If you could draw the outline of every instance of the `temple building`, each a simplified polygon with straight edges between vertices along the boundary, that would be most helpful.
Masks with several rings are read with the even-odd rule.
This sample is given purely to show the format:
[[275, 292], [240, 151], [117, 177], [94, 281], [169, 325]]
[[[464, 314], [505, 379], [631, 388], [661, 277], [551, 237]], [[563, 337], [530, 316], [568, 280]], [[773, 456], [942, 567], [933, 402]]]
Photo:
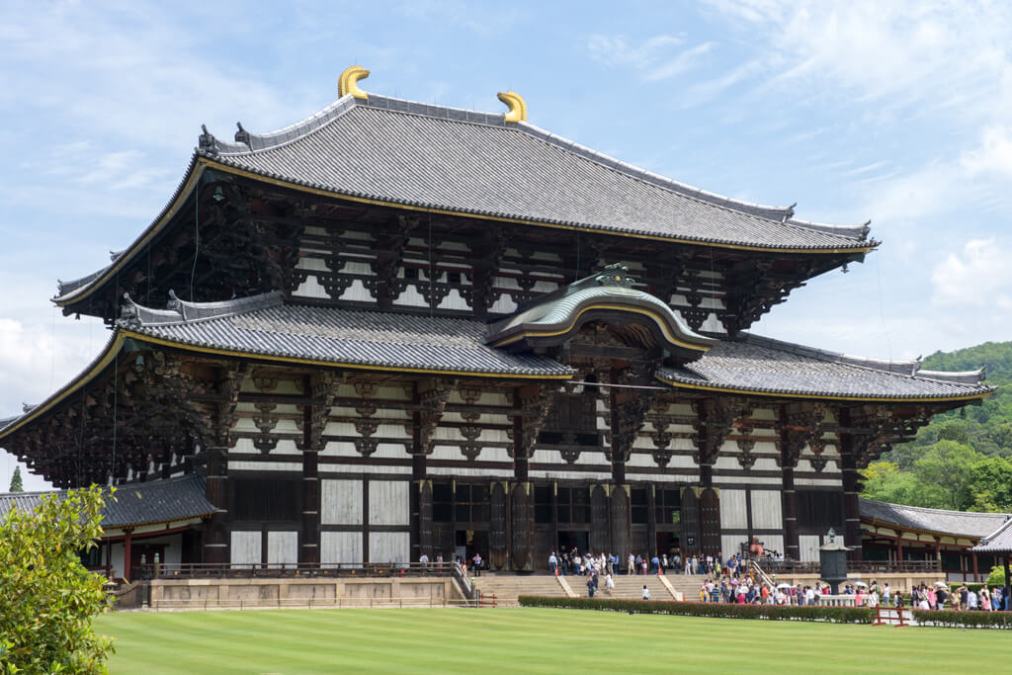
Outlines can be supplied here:
[[919, 365], [856, 358], [755, 335], [749, 327], [811, 278], [860, 262], [878, 246], [867, 225], [835, 226], [798, 220], [792, 207], [754, 205], [689, 187], [576, 144], [527, 122], [527, 104], [514, 92], [499, 93], [506, 114], [475, 112], [385, 97], [361, 89], [366, 70], [352, 66], [341, 75], [338, 100], [304, 121], [266, 135], [239, 128], [228, 142], [205, 129], [178, 188], [147, 228], [103, 268], [81, 279], [60, 283], [55, 302], [66, 315], [100, 316], [110, 329], [108, 343], [83, 372], [43, 402], [0, 424], [0, 444], [60, 489], [99, 483], [182, 495], [159, 502], [165, 514], [125, 516], [105, 553], [129, 571], [141, 546], [157, 546], [161, 561], [230, 564], [388, 563], [480, 552], [494, 570], [542, 570], [550, 551], [574, 546], [620, 554], [658, 550], [730, 555], [755, 537], [790, 560], [816, 561], [821, 538], [834, 527], [861, 558], [860, 470], [894, 443], [908, 439], [935, 414], [988, 397], [981, 372], [930, 372]]

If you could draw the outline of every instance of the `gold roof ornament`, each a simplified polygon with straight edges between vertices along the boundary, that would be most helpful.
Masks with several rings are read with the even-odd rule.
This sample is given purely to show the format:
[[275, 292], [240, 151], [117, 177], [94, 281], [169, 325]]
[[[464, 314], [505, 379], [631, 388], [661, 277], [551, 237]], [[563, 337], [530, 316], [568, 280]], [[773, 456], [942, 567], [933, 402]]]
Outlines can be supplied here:
[[504, 115], [505, 122], [510, 123], [515, 123], [527, 121], [527, 108], [525, 100], [518, 93], [511, 91], [500, 92], [496, 95], [500, 101], [507, 105], [509, 109]]
[[357, 85], [359, 81], [368, 77], [371, 72], [360, 65], [354, 65], [345, 69], [339, 77], [339, 97], [343, 97], [350, 93], [354, 98], [364, 100], [368, 99], [368, 94]]

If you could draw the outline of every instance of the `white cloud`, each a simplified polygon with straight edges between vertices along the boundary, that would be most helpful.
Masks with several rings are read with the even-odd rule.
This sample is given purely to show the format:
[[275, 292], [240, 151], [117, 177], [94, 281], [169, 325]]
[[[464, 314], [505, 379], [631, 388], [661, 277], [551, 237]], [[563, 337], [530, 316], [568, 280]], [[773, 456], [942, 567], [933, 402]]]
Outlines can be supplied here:
[[1012, 265], [1008, 265], [1012, 257], [1012, 249], [1004, 247], [994, 239], [971, 239], [965, 243], [961, 252], [949, 254], [946, 259], [935, 267], [932, 273], [933, 301], [939, 305], [976, 307], [993, 306], [1005, 311], [1012, 310]]
[[668, 79], [689, 70], [707, 53], [714, 47], [713, 43], [707, 42], [689, 47], [685, 47], [685, 39], [679, 35], [663, 34], [655, 35], [638, 44], [630, 44], [627, 36], [596, 34], [589, 37], [587, 47], [593, 59], [610, 66], [619, 66], [631, 68], [645, 81], [658, 81]]

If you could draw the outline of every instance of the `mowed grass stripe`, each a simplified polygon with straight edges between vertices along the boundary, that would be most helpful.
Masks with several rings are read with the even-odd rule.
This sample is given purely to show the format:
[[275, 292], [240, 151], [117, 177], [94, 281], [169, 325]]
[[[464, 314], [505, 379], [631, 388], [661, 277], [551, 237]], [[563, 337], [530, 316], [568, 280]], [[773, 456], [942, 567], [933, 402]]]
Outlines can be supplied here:
[[1012, 662], [1012, 640], [1006, 632], [854, 626], [639, 615], [569, 610], [531, 609], [464, 610], [460, 609], [348, 609], [226, 612], [121, 613], [100, 617], [98, 629], [116, 638], [117, 654], [110, 663], [113, 673], [301, 673], [334, 672], [448, 673], [484, 671], [495, 672], [556, 673], [565, 671], [646, 673], [735, 671], [753, 673], [785, 671], [878, 673], [995, 671]]

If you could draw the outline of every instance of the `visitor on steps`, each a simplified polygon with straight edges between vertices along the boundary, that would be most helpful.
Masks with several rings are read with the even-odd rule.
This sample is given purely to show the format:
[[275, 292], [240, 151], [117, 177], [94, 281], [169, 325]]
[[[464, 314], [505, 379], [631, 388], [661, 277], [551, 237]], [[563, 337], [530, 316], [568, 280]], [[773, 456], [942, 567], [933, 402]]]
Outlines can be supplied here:
[[553, 550], [549, 556], [548, 563], [548, 568], [550, 573], [554, 576], [558, 576], [558, 559], [555, 552]]
[[476, 577], [480, 576], [480, 572], [482, 564], [482, 558], [480, 553], [476, 552], [472, 559], [473, 572]]
[[594, 577], [592, 576], [588, 576], [586, 584], [589, 598], [593, 598], [596, 590], [596, 585], [594, 581]]
[[609, 571], [605, 578], [605, 591], [608, 596], [612, 595], [615, 587], [615, 582], [613, 576]]
[[650, 590], [645, 583], [642, 588], [642, 600], [647, 601], [651, 599], [651, 594]]
[[627, 559], [627, 574], [632, 575], [636, 573], [636, 561], [635, 556], [630, 552]]

